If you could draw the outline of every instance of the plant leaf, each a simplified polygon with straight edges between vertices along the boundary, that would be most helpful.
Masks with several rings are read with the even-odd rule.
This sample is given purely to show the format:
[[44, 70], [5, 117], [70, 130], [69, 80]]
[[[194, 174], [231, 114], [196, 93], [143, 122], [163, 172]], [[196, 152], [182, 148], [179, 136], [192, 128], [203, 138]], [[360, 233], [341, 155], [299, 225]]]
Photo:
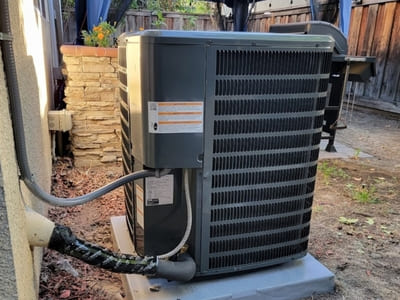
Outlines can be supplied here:
[[373, 225], [374, 223], [374, 219], [372, 218], [367, 218], [366, 223], [370, 225]]
[[358, 219], [347, 218], [342, 216], [343, 217], [339, 217], [339, 222], [343, 224], [349, 225], [356, 224], [358, 221]]

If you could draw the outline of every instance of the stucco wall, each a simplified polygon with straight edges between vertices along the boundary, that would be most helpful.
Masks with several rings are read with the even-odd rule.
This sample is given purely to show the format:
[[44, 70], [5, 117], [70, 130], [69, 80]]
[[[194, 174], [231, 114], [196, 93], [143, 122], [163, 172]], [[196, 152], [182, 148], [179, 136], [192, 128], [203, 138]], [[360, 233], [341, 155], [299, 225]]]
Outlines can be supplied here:
[[16, 278], [15, 275], [10, 233], [8, 223], [7, 208], [5, 202], [4, 188], [3, 187], [4, 185], [2, 176], [1, 165], [0, 166], [0, 227], [1, 225], [0, 238], [1, 241], [0, 246], [0, 267], [2, 279], [2, 283], [0, 286], [0, 299], [13, 299], [17, 298]]
[[[47, 124], [47, 115], [51, 77], [50, 58], [43, 53], [48, 49], [48, 22], [33, 5], [33, 1], [18, 0], [20, 1], [9, 1], [11, 22], [19, 88], [23, 105], [24, 122], [28, 156], [32, 171], [38, 183], [46, 190], [50, 190], [51, 163], [50, 140]], [[33, 198], [18, 178], [18, 173], [9, 107], [2, 60], [0, 60], [0, 164], [3, 176], [4, 203], [6, 207], [7, 218], [0, 218], [0, 229], [9, 228], [10, 247], [2, 252], [2, 256], [7, 254], [14, 261], [8, 265], [15, 273], [14, 292], [6, 297], [0, 294], [0, 299], [14, 299], [16, 295], [20, 299], [36, 299], [38, 294], [38, 285], [41, 257], [41, 249], [36, 248], [32, 250], [27, 241], [24, 210], [25, 205], [32, 207], [37, 210], [43, 212], [44, 208], [42, 203]], [[4, 283], [4, 278], [12, 279], [9, 275], [10, 270], [1, 268], [0, 277]]]

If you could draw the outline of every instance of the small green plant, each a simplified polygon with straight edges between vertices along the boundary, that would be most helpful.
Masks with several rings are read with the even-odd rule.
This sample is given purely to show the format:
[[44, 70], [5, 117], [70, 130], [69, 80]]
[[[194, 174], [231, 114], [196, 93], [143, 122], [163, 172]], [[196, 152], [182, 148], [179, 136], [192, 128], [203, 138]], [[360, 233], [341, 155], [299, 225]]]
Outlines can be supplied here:
[[94, 26], [92, 31], [87, 31], [83, 30], [82, 35], [84, 39], [84, 43], [86, 46], [101, 47], [110, 47], [114, 45], [113, 36], [113, 35], [115, 31], [115, 27], [110, 24], [106, 22], [101, 22], [98, 26]]
[[376, 196], [376, 187], [372, 185], [370, 186], [365, 185], [367, 184], [363, 184], [359, 186], [355, 186], [352, 184], [347, 184], [346, 187], [350, 190], [353, 199], [361, 203], [370, 203], [370, 204], [379, 202], [378, 198]]
[[354, 195], [355, 200], [356, 200], [362, 203], [377, 203], [378, 201], [377, 197], [375, 196], [376, 192], [376, 188], [373, 186], [368, 187], [365, 185], [363, 185], [355, 191], [353, 195]]
[[353, 157], [353, 158], [357, 160], [359, 158], [361, 151], [360, 149], [356, 149], [354, 154]]
[[323, 207], [319, 205], [315, 205], [314, 207], [313, 205], [313, 212], [314, 212], [318, 213], [323, 211]]
[[338, 177], [344, 179], [348, 178], [349, 176], [344, 170], [328, 164], [328, 162], [324, 161], [318, 164], [318, 171], [322, 173], [324, 181], [325, 184], [328, 185], [330, 181], [330, 179], [335, 177], [338, 178]]
[[381, 228], [382, 232], [383, 232], [388, 235], [392, 235], [393, 233], [392, 231], [388, 230], [388, 227], [384, 225], [381, 225]]
[[373, 218], [367, 218], [366, 223], [369, 225], [373, 225], [375, 222]]
[[339, 217], [338, 221], [343, 224], [348, 225], [353, 225], [357, 223], [358, 221], [358, 219], [347, 218], [342, 216], [340, 217]]

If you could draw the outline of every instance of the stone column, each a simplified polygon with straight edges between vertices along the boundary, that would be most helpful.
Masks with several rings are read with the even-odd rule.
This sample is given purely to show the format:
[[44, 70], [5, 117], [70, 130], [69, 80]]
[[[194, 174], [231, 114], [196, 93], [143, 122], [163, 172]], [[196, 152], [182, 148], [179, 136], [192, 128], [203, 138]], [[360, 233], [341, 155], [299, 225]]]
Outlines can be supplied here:
[[120, 124], [119, 95], [117, 74], [118, 70], [117, 55], [117, 48], [103, 48], [63, 45], [61, 49], [64, 63], [63, 70], [66, 79], [65, 100], [67, 105], [66, 109], [72, 113], [72, 120], [73, 126], [70, 137], [75, 166], [82, 166], [87, 167], [117, 162], [122, 160], [120, 135], [121, 131]]

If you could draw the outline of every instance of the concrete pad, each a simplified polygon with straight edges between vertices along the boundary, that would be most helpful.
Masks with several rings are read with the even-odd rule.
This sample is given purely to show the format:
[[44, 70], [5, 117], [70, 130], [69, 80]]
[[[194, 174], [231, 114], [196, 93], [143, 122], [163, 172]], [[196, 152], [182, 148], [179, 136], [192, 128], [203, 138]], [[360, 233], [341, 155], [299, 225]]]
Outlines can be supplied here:
[[[319, 160], [326, 159], [337, 159], [350, 158], [354, 157], [357, 151], [357, 150], [342, 144], [336, 141], [335, 141], [334, 145], [337, 151], [338, 152], [329, 152], [325, 151], [326, 146], [328, 142], [327, 140], [321, 140], [320, 147], [320, 149]], [[356, 154], [360, 158], [371, 158], [372, 156], [366, 153], [362, 152]]]
[[[334, 275], [308, 253], [305, 257], [285, 264], [256, 271], [218, 278], [196, 280], [186, 283], [175, 282], [157, 278], [149, 278], [139, 275], [121, 275], [128, 300], [204, 300], [225, 300], [229, 299], [244, 300], [284, 299], [298, 299], [310, 296], [316, 293], [327, 293], [333, 291], [334, 285]], [[112, 234], [115, 248], [123, 253], [133, 253], [133, 248], [124, 216], [111, 218]]]

